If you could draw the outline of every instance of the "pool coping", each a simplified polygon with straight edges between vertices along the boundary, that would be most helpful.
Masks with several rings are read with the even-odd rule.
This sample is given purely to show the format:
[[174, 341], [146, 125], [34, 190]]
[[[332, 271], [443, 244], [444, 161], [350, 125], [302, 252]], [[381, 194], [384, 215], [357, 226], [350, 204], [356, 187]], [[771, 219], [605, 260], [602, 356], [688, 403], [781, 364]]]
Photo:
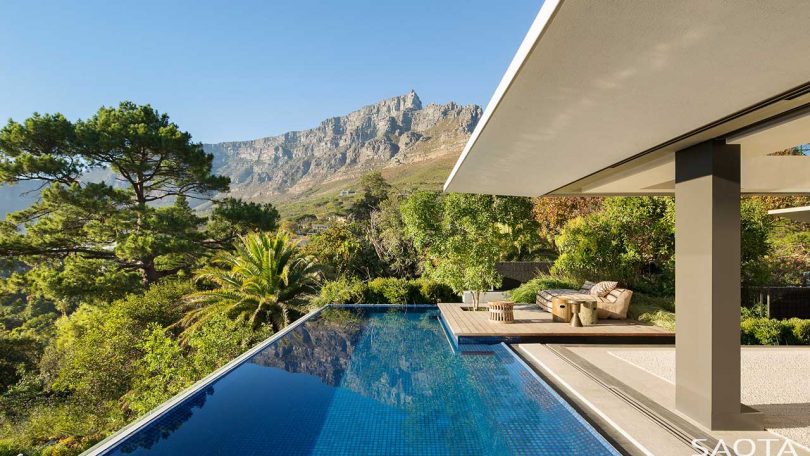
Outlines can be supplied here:
[[163, 416], [186, 399], [203, 390], [239, 366], [307, 321], [316, 316], [332, 305], [325, 305], [308, 313], [283, 329], [256, 345], [252, 348], [200, 380], [196, 382], [147, 414], [120, 429], [83, 452], [80, 456], [90, 456], [103, 455], [130, 436]]

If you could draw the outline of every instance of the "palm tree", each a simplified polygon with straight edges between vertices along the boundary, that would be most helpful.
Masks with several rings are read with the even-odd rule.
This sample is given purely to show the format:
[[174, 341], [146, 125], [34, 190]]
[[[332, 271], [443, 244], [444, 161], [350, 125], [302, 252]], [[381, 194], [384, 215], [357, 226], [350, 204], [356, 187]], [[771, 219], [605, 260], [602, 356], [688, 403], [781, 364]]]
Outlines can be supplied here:
[[235, 244], [235, 252], [222, 252], [213, 258], [212, 265], [200, 270], [194, 278], [198, 281], [206, 281], [214, 284], [216, 288], [193, 293], [186, 298], [189, 310], [179, 323], [187, 328], [184, 332], [193, 331], [215, 315], [223, 313], [232, 319], [243, 319], [249, 321], [254, 329], [265, 323], [269, 323], [275, 331], [289, 324], [291, 310], [302, 310], [302, 297], [314, 291], [320, 280], [320, 270], [312, 257], [302, 256], [297, 243], [291, 240], [287, 232], [280, 231], [274, 235], [263, 233], [253, 233], [240, 237]]

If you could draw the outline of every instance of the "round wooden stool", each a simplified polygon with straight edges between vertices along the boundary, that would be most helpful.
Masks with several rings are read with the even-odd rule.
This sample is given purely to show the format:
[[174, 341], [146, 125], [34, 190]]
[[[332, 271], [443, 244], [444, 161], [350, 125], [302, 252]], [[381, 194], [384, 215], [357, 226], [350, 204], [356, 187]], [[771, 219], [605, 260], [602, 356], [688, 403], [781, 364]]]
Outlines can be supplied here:
[[514, 323], [514, 315], [513, 313], [514, 303], [510, 301], [496, 301], [488, 304], [489, 308], [489, 314], [490, 320], [502, 323]]

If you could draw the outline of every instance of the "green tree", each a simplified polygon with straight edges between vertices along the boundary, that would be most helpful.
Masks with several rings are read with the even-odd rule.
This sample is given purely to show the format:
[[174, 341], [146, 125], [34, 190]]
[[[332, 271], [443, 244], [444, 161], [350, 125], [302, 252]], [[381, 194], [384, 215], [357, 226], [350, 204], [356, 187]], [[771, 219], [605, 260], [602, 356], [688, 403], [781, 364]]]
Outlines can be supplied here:
[[232, 360], [248, 349], [254, 344], [269, 337], [273, 331], [268, 327], [264, 327], [257, 331], [252, 329], [249, 322], [238, 320], [232, 320], [223, 315], [218, 315], [210, 320], [197, 331], [192, 334], [186, 344], [193, 350], [189, 358], [197, 379], [201, 378]]
[[426, 192], [416, 192], [403, 203], [402, 210], [406, 230], [416, 247], [426, 253], [425, 272], [433, 278], [448, 285], [457, 293], [467, 290], [473, 291], [473, 306], [477, 309], [481, 292], [500, 285], [501, 278], [495, 269], [495, 265], [503, 256], [503, 247], [512, 239], [502, 227], [510, 227], [514, 221], [499, 217], [509, 212], [496, 210], [497, 197], [485, 195], [455, 194], [442, 195]]
[[180, 392], [197, 380], [207, 375], [244, 352], [254, 343], [268, 336], [268, 331], [253, 331], [246, 322], [230, 320], [225, 315], [218, 315], [209, 320], [189, 337], [186, 348], [174, 338], [169, 330], [157, 324], [148, 325], [141, 338], [139, 348], [143, 354], [137, 362], [131, 390], [123, 397], [129, 409], [140, 415], [153, 409]]
[[368, 279], [382, 275], [384, 271], [384, 266], [380, 261], [368, 237], [366, 228], [359, 222], [352, 221], [348, 222], [336, 221], [328, 226], [326, 230], [312, 236], [303, 248], [304, 252], [318, 259], [326, 274], [331, 277], [353, 277]]
[[556, 240], [560, 254], [552, 269], [553, 273], [570, 276], [579, 280], [615, 280], [628, 287], [654, 293], [671, 295], [674, 291], [674, 200], [669, 197], [621, 197], [605, 199], [602, 210], [569, 220]]
[[191, 384], [195, 377], [192, 367], [184, 355], [183, 348], [167, 334], [166, 330], [157, 324], [150, 324], [144, 332], [139, 347], [144, 355], [135, 363], [136, 371], [133, 375], [132, 388], [125, 397], [129, 408], [139, 415], [144, 414], [156, 407]]
[[556, 248], [555, 243], [555, 239], [560, 233], [568, 221], [578, 217], [587, 215], [600, 209], [604, 198], [600, 197], [576, 197], [554, 196], [542, 196], [533, 199], [533, 211], [535, 218], [539, 225], [540, 236], [553, 248]]
[[744, 198], [741, 203], [741, 278], [743, 286], [756, 286], [765, 285], [769, 279], [769, 266], [766, 258], [772, 251], [772, 247], [768, 240], [773, 229], [773, 218], [768, 215], [765, 205], [759, 199]]
[[315, 291], [320, 278], [319, 270], [313, 258], [302, 255], [296, 242], [291, 241], [289, 233], [280, 232], [273, 236], [263, 233], [252, 233], [239, 238], [234, 252], [220, 252], [212, 261], [212, 265], [204, 268], [197, 273], [197, 280], [212, 283], [216, 288], [190, 294], [187, 299], [190, 309], [181, 322], [191, 332], [199, 328], [201, 324], [217, 315], [224, 314], [231, 318], [249, 321], [254, 330], [267, 322], [277, 331], [291, 322], [291, 311], [299, 311], [302, 307], [304, 296]]
[[405, 225], [402, 219], [401, 207], [401, 198], [391, 192], [386, 200], [381, 201], [378, 208], [371, 213], [368, 220], [367, 237], [377, 256], [386, 276], [392, 276], [402, 278], [409, 278], [416, 277], [419, 272], [419, 258], [418, 253], [411, 239], [405, 235]]
[[511, 196], [502, 196], [493, 198], [493, 208], [498, 226], [504, 235], [505, 242], [503, 258], [507, 260], [525, 260], [532, 259], [534, 254], [541, 249], [541, 239], [539, 233], [539, 225], [534, 217], [532, 200], [528, 198]]
[[379, 209], [382, 202], [387, 200], [392, 188], [384, 178], [380, 172], [376, 171], [364, 175], [360, 178], [359, 183], [360, 188], [359, 197], [350, 208], [349, 213], [354, 220], [363, 221], [367, 221], [370, 217], [372, 212]]
[[142, 356], [138, 343], [144, 327], [140, 327], [134, 319], [122, 308], [109, 307], [105, 308], [93, 306], [83, 305], [68, 318], [61, 319], [57, 325], [57, 335], [53, 343], [47, 348], [42, 362], [46, 380], [52, 389], [70, 394], [83, 403], [90, 404], [117, 400], [129, 390], [136, 366], [136, 361]]
[[95, 298], [110, 300], [154, 283], [161, 278], [193, 267], [201, 257], [230, 244], [237, 235], [253, 229], [273, 229], [278, 221], [278, 213], [269, 205], [247, 204], [231, 198], [216, 202], [210, 217], [201, 217], [189, 206], [188, 199], [211, 199], [219, 192], [228, 191], [228, 178], [212, 174], [212, 155], [205, 153], [200, 144], [192, 142], [190, 135], [150, 106], [123, 102], [117, 107], [103, 107], [89, 120], [70, 122], [61, 115], [35, 115], [21, 123], [10, 121], [0, 132], [0, 183], [35, 181], [43, 186], [40, 199], [30, 207], [9, 215], [0, 226], [0, 256], [20, 259], [30, 266], [31, 290], [49, 298], [61, 301], [63, 310], [75, 308], [80, 300]]
[[[674, 294], [675, 226], [674, 200], [670, 197], [614, 197], [604, 199], [601, 210], [570, 220], [565, 226], [556, 240], [560, 255], [554, 263], [552, 272], [581, 280], [615, 280], [628, 287], [657, 295], [670, 295]], [[763, 281], [764, 257], [769, 253], [768, 236], [771, 228], [765, 212], [758, 202], [743, 200], [741, 211], [741, 234], [742, 278], [743, 284], [755, 284]]]

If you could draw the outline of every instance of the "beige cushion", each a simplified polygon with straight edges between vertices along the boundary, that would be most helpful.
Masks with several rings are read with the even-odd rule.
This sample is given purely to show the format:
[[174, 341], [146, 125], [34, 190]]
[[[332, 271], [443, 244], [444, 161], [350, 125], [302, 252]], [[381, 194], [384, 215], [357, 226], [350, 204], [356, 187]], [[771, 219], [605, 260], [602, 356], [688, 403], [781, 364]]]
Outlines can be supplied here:
[[618, 282], [614, 281], [602, 281], [597, 283], [591, 288], [590, 293], [595, 296], [602, 297], [606, 297], [611, 291], [617, 287]]
[[597, 311], [599, 319], [626, 319], [630, 304], [631, 299], [633, 292], [627, 289], [615, 288], [609, 292], [607, 296], [598, 298], [597, 307]]

